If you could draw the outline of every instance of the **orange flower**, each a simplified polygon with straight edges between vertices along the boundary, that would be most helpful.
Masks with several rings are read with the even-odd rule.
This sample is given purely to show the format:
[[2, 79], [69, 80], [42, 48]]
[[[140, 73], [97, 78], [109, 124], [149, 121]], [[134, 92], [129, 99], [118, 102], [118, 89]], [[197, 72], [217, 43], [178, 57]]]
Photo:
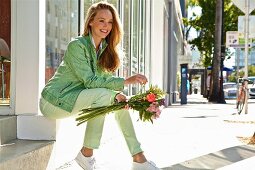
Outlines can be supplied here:
[[146, 97], [149, 102], [153, 102], [156, 101], [156, 97], [155, 94], [151, 93], [146, 96]]

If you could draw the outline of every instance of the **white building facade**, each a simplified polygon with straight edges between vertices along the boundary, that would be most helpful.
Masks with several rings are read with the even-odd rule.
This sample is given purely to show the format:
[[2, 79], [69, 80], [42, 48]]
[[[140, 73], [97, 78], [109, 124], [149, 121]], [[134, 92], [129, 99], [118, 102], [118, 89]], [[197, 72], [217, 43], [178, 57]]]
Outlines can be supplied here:
[[[73, 118], [58, 121], [48, 120], [40, 113], [39, 106], [39, 102], [40, 94], [45, 84], [53, 74], [61, 61], [68, 42], [83, 32], [83, 24], [84, 16], [90, 4], [98, 1], [92, 0], [10, 0], [11, 4], [11, 64], [10, 97], [9, 105], [0, 105], [0, 115], [13, 115], [17, 116], [17, 139], [42, 140], [55, 140], [54, 151], [56, 155], [61, 154], [62, 159], [53, 166], [58, 166], [73, 155], [62, 153], [62, 147], [58, 143], [67, 136], [71, 139], [79, 136], [83, 136], [84, 126], [76, 127]], [[179, 67], [179, 58], [185, 56], [182, 16], [181, 6], [179, 0], [107, 0], [115, 5], [119, 12], [124, 29], [124, 37], [122, 46], [126, 53], [122, 60], [122, 65], [117, 74], [120, 76], [125, 77], [138, 73], [145, 74], [149, 80], [149, 84], [157, 85], [167, 92], [167, 104], [171, 105], [175, 100], [174, 92], [178, 91], [177, 82], [177, 74]], [[131, 86], [124, 90], [126, 94], [132, 95], [139, 91], [140, 86]], [[77, 133], [70, 132], [63, 129], [71, 124], [69, 129], [77, 131]], [[80, 146], [78, 141], [77, 146]]]

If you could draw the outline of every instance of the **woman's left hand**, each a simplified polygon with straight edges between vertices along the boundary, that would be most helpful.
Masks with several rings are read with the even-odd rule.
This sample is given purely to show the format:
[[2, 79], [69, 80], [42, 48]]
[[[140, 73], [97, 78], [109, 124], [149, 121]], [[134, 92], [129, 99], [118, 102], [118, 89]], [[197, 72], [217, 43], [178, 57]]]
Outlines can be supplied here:
[[126, 102], [127, 100], [126, 96], [124, 94], [120, 93], [116, 95], [115, 98], [118, 102]]
[[[119, 102], [127, 102], [127, 98], [124, 94], [120, 93], [116, 95], [115, 99]], [[127, 110], [131, 108], [129, 106], [127, 103], [124, 108], [125, 109]]]

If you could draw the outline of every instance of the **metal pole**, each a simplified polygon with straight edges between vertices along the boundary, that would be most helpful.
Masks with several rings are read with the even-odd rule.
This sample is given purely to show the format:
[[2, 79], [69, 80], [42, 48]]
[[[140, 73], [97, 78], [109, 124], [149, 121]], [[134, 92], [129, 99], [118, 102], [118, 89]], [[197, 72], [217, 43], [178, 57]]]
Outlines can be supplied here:
[[[249, 41], [248, 43], [249, 37], [249, 0], [246, 0], [245, 3], [245, 11], [246, 9], [245, 16], [245, 30], [244, 28], [245, 32], [245, 56], [244, 54], [245, 58], [245, 76], [244, 76], [247, 80], [248, 78], [248, 45]], [[246, 100], [247, 102], [245, 102], [245, 114], [248, 114], [248, 95], [249, 93], [248, 88], [246, 88]]]
[[237, 65], [236, 70], [236, 75], [237, 89], [236, 99], [238, 100], [239, 94], [239, 70], [240, 56], [240, 48], [236, 48], [236, 67]]
[[4, 101], [5, 97], [5, 86], [4, 73], [4, 59], [2, 56], [1, 62], [2, 76], [2, 101]]

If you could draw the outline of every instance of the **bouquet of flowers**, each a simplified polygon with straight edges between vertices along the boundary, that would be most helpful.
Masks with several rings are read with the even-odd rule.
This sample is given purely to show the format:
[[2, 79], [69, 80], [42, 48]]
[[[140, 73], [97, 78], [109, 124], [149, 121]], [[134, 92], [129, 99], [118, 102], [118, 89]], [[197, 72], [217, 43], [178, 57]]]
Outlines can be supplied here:
[[[82, 109], [77, 118], [76, 117], [76, 121], [78, 121], [77, 125], [79, 125], [85, 122], [98, 116], [102, 115], [118, 110], [126, 108], [135, 110], [139, 112], [139, 119], [143, 121], [149, 121], [153, 124], [153, 119], [155, 119], [159, 117], [161, 113], [162, 108], [165, 104], [164, 99], [165, 93], [161, 89], [156, 86], [154, 86], [150, 85], [149, 90], [145, 91], [146, 92], [141, 92], [131, 97], [128, 101], [122, 102], [116, 102], [112, 105], [93, 108]], [[143, 88], [144, 90], [144, 85]]]

